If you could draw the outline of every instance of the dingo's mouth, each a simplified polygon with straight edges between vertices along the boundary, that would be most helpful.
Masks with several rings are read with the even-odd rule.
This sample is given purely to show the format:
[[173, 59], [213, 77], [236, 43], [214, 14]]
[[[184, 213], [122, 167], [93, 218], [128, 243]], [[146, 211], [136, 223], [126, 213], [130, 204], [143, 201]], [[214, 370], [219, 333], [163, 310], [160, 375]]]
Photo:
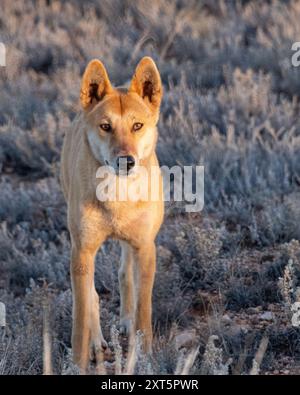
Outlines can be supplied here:
[[128, 177], [132, 178], [136, 176], [138, 174], [137, 167], [128, 170], [125, 168], [117, 168], [117, 170], [114, 166], [110, 165], [108, 161], [106, 159], [105, 162], [105, 166], [104, 166], [108, 171], [116, 176], [123, 177]]

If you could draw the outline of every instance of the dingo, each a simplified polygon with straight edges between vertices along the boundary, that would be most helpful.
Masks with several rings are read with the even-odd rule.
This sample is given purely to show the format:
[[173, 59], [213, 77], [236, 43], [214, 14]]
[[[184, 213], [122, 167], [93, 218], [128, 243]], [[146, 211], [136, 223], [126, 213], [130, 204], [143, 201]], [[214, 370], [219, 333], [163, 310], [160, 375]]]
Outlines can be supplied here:
[[[135, 168], [142, 165], [145, 170], [155, 166], [160, 172], [155, 151], [157, 136], [157, 125], [162, 94], [162, 86], [160, 76], [156, 66], [151, 58], [145, 56], [137, 66], [129, 88], [114, 88], [111, 84], [104, 66], [99, 60], [92, 60], [88, 65], [83, 76], [80, 97], [82, 110], [65, 136], [61, 161], [61, 182], [68, 209], [68, 226], [71, 238], [71, 274], [73, 298], [73, 314], [72, 345], [74, 362], [80, 367], [83, 373], [87, 368], [91, 351], [96, 361], [102, 347], [107, 347], [100, 328], [99, 298], [94, 285], [94, 258], [99, 248], [106, 239], [110, 237], [120, 240], [122, 252], [119, 274], [120, 298], [120, 326], [127, 334], [133, 331], [140, 330], [143, 334], [144, 350], [149, 353], [152, 345], [151, 302], [156, 263], [155, 239], [163, 220], [164, 207], [163, 199], [162, 176], [158, 178], [159, 182], [156, 186], [159, 198], [155, 201], [99, 201], [96, 196], [96, 190], [101, 180], [96, 178], [97, 168], [108, 165], [117, 171], [117, 177], [127, 178], [129, 184], [135, 177]], [[126, 159], [126, 166], [121, 169], [120, 161]]]

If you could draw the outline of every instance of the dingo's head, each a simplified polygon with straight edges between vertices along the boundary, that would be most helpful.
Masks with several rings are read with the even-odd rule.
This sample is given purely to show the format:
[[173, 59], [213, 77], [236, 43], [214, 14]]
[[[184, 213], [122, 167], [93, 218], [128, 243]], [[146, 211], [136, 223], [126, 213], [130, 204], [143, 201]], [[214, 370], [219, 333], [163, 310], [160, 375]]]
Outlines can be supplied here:
[[159, 117], [159, 109], [162, 96], [162, 86], [160, 76], [154, 61], [149, 57], [144, 57], [137, 66], [129, 88], [114, 88], [111, 84], [104, 66], [99, 60], [92, 60], [88, 65], [83, 76], [80, 98], [88, 126], [87, 135], [90, 147], [94, 156], [99, 162], [113, 167], [117, 173], [124, 174], [134, 171], [134, 167], [148, 158], [155, 148], [157, 137], [156, 125]]

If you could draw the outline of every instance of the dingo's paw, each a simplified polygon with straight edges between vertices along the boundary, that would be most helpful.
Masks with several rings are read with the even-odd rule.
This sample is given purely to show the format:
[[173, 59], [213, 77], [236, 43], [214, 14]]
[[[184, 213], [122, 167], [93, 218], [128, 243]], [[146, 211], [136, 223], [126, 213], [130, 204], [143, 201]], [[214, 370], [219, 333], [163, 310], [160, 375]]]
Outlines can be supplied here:
[[90, 360], [93, 362], [97, 363], [102, 361], [103, 359], [103, 353], [108, 347], [108, 345], [104, 338], [99, 338], [99, 339], [92, 341], [90, 345]]
[[130, 336], [130, 335], [133, 330], [133, 324], [132, 319], [128, 318], [124, 318], [120, 319], [120, 322], [118, 326], [119, 333], [124, 336]]

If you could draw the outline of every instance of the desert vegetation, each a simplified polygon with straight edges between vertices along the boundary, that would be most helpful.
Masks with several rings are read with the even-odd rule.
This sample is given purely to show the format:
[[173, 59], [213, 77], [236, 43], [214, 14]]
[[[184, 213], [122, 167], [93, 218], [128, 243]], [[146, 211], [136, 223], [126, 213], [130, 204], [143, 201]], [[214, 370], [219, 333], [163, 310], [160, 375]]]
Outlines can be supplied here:
[[[300, 40], [300, 3], [296, 1], [272, 1], [138, 0], [99, 0], [75, 1], [53, 0], [1, 1], [0, 38], [7, 48], [7, 67], [0, 67], [0, 299], [6, 309], [6, 322], [0, 320], [3, 326], [0, 339], [0, 374], [42, 374], [45, 355], [43, 336], [51, 346], [52, 370], [59, 374], [77, 373], [70, 360], [71, 298], [69, 274], [70, 243], [66, 225], [66, 207], [59, 184], [59, 158], [63, 136], [79, 109], [79, 88], [82, 73], [89, 59], [98, 58], [103, 61], [115, 85], [122, 84], [130, 79], [132, 71], [140, 58], [146, 55], [153, 56], [160, 70], [165, 90], [159, 126], [158, 156], [162, 165], [205, 165], [205, 206], [201, 213], [186, 213], [179, 203], [166, 204], [166, 218], [158, 238], [158, 265], [153, 297], [154, 352], [151, 360], [143, 361], [138, 354], [134, 373], [172, 374], [183, 371], [187, 354], [194, 360], [189, 372], [197, 374], [300, 374], [300, 328], [297, 324], [297, 304], [300, 300], [300, 120], [299, 115], [300, 69], [291, 65], [292, 43]], [[123, 369], [126, 363], [126, 342], [114, 329], [118, 322], [119, 298], [117, 279], [119, 246], [109, 240], [97, 255], [96, 287], [101, 299], [102, 328], [110, 346], [104, 357], [107, 372]]]

